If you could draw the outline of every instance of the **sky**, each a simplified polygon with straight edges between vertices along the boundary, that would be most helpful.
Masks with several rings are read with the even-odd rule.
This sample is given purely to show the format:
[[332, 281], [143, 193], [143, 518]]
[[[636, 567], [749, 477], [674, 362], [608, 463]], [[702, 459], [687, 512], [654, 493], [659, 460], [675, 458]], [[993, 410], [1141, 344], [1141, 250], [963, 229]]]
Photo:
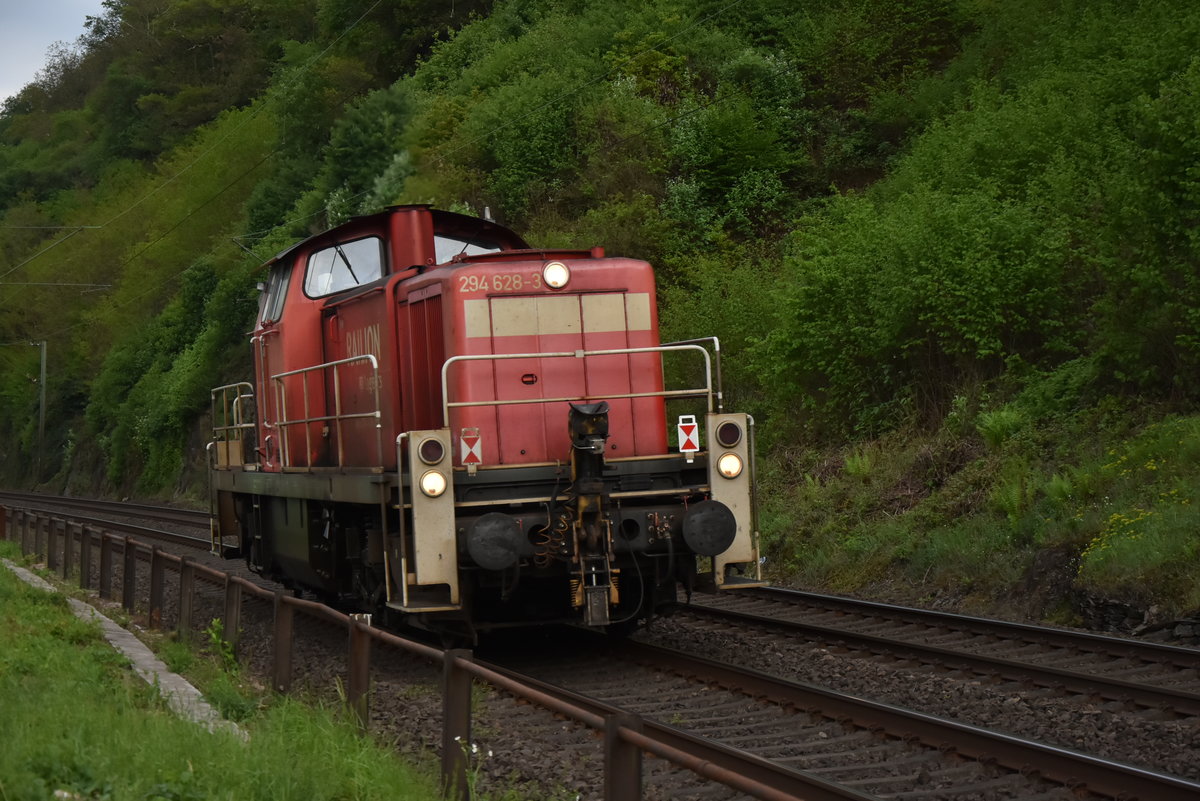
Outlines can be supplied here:
[[47, 48], [56, 41], [71, 43], [84, 32], [84, 21], [87, 16], [99, 16], [102, 10], [102, 0], [0, 0], [0, 101], [14, 94], [31, 81], [36, 73], [45, 65]]

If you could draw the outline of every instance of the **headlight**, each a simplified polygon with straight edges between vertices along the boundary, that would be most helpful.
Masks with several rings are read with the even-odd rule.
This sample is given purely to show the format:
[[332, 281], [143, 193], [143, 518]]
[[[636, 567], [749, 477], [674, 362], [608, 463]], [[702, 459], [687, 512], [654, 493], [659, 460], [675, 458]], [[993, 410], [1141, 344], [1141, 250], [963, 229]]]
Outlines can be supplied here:
[[719, 458], [717, 464], [717, 470], [724, 478], [731, 479], [738, 477], [741, 473], [743, 469], [743, 464], [742, 460], [737, 454], [731, 453], [726, 453]]
[[555, 289], [559, 289], [565, 286], [568, 282], [570, 278], [570, 271], [566, 264], [557, 261], [546, 263], [543, 269], [542, 274], [546, 284]]
[[736, 423], [732, 421], [726, 421], [719, 425], [716, 432], [716, 439], [721, 446], [727, 448], [732, 448], [740, 442], [742, 437], [742, 431], [740, 426]]
[[429, 497], [434, 498], [441, 496], [446, 491], [447, 485], [447, 481], [445, 476], [440, 472], [435, 470], [431, 470], [424, 473], [420, 478], [419, 485], [422, 492]]
[[424, 440], [419, 444], [418, 451], [418, 455], [422, 462], [428, 465], [435, 465], [442, 461], [445, 454], [445, 448], [441, 440], [431, 437]]

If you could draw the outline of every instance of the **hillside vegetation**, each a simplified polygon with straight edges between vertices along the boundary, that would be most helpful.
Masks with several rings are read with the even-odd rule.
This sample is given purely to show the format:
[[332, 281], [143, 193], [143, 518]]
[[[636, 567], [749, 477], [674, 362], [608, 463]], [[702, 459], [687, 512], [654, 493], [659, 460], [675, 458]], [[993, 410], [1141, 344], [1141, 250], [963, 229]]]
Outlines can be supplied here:
[[[753, 411], [760, 428], [764, 553], [772, 576], [813, 587], [995, 608], [1074, 622], [1089, 614], [1165, 618], [1200, 610], [1197, 480], [1200, 469], [1200, 271], [1200, 9], [1168, 0], [1137, 3], [1036, 0], [842, 0], [801, 6], [785, 0], [524, 0], [110, 0], [77, 44], [55, 48], [43, 72], [0, 112], [0, 426], [6, 481], [79, 492], [201, 497], [208, 387], [247, 377], [258, 263], [300, 238], [356, 214], [411, 201], [495, 216], [539, 246], [603, 247], [657, 264], [666, 337], [721, 336], [732, 404]], [[49, 343], [48, 419], [44, 442], [38, 437], [38, 340]]]

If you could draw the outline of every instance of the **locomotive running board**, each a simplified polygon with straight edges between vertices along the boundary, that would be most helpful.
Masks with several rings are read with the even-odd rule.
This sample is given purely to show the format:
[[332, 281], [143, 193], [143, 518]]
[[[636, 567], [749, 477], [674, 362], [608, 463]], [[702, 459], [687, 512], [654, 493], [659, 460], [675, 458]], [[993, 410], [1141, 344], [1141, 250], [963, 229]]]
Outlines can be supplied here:
[[742, 576], [727, 575], [718, 586], [713, 572], [703, 572], [696, 576], [694, 587], [695, 591], [707, 594], [714, 594], [725, 591], [757, 588], [769, 586], [769, 582], [761, 579]]
[[718, 589], [719, 591], [727, 590], [757, 588], [769, 586], [769, 582], [765, 580], [755, 579], [738, 576], [727, 576]]
[[451, 605], [439, 604], [435, 602], [430, 602], [430, 605], [421, 605], [420, 602], [411, 602], [406, 606], [401, 603], [395, 602], [387, 602], [386, 606], [391, 609], [409, 614], [416, 613], [441, 612], [462, 611], [462, 605]]

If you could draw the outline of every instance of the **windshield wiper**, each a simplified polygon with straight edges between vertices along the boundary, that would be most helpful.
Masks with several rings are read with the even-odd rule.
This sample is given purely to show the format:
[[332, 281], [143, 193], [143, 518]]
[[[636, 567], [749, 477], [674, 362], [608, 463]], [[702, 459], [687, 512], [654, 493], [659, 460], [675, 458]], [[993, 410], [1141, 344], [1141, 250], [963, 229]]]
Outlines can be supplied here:
[[335, 251], [344, 263], [352, 278], [355, 285], [358, 285], [360, 282], [341, 246], [335, 243], [334, 247]]

